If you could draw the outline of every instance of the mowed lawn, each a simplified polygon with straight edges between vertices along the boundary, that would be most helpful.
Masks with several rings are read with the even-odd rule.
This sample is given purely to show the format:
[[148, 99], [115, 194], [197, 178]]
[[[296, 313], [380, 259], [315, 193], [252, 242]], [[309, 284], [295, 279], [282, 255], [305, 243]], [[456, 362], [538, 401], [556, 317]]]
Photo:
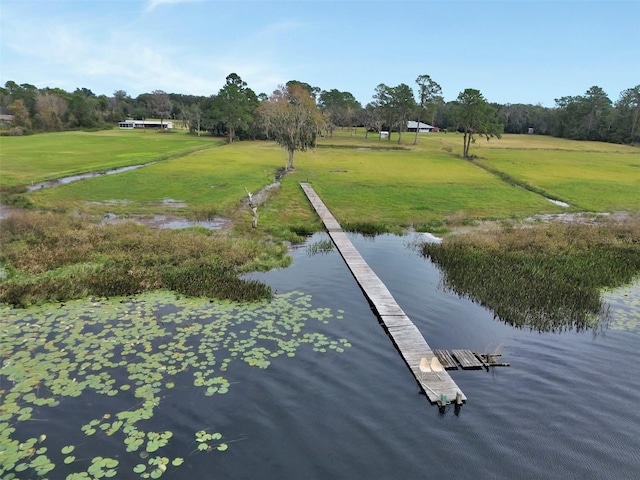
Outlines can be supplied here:
[[[321, 138], [319, 147], [311, 151], [295, 153], [295, 171], [286, 175], [279, 190], [259, 209], [261, 226], [308, 224], [318, 222], [299, 186], [300, 182], [309, 181], [341, 223], [381, 223], [406, 226], [442, 221], [458, 222], [478, 218], [521, 218], [537, 213], [558, 213], [566, 210], [527, 190], [513, 186], [461, 157], [462, 136], [454, 133], [420, 134], [418, 145], [413, 145], [414, 134], [404, 133], [400, 150], [396, 141], [379, 141], [373, 134], [366, 140], [362, 128], [354, 135], [339, 131], [331, 138]], [[91, 179], [33, 193], [28, 196], [36, 206], [54, 209], [125, 214], [181, 212], [199, 217], [215, 214], [233, 216], [240, 212], [240, 218], [251, 221], [240, 201], [246, 198], [245, 188], [254, 193], [273, 181], [276, 170], [286, 164], [286, 153], [272, 142], [246, 141], [222, 146], [224, 140], [183, 135], [113, 131], [112, 136], [119, 140], [128, 133], [128, 148], [121, 150], [118, 142], [111, 144], [110, 157], [143, 154], [149, 138], [170, 142], [164, 146], [157, 144], [154, 155], [172, 156], [161, 149], [167, 147], [176, 157], [135, 171]], [[637, 148], [593, 142], [580, 142], [529, 135], [506, 135], [501, 139], [479, 140], [470, 148], [479, 160], [516, 178], [536, 186], [572, 204], [571, 210], [609, 211], [626, 209], [640, 212], [640, 181], [639, 152]], [[191, 139], [196, 143], [185, 148], [200, 148], [204, 142], [221, 146], [179, 156]], [[33, 162], [31, 176], [42, 176], [39, 164]], [[183, 203], [180, 208], [166, 206], [168, 200]], [[90, 153], [75, 158], [84, 166]], [[42, 143], [48, 138], [66, 134], [43, 135]], [[56, 152], [55, 141], [46, 148]], [[89, 152], [95, 151], [96, 146], [87, 146]], [[110, 138], [107, 131], [100, 139]]]
[[[529, 215], [540, 212], [558, 212], [559, 208], [546, 200], [523, 189], [516, 189], [476, 166], [443, 151], [417, 150], [375, 150], [339, 148], [334, 149], [321, 148], [297, 156], [295, 172], [287, 176], [283, 190], [284, 198], [293, 198], [299, 182], [309, 181], [339, 221], [354, 223], [360, 222], [397, 224], [406, 226], [453, 218], [500, 218]], [[285, 209], [286, 205], [277, 198], [270, 208]]]
[[[49, 189], [40, 190], [30, 195], [32, 202], [39, 207], [84, 211], [90, 213], [103, 213], [107, 211], [119, 214], [127, 214], [180, 212], [184, 213], [203, 212], [207, 214], [230, 214], [246, 196], [245, 188], [252, 192], [256, 192], [273, 181], [278, 167], [284, 164], [282, 150], [269, 142], [241, 142], [197, 152], [151, 165], [140, 169], [115, 175], [102, 176]], [[174, 208], [179, 202], [183, 207]]]
[[[538, 188], [570, 204], [573, 210], [582, 210], [598, 212], [608, 212], [622, 210], [640, 212], [640, 147], [589, 141], [576, 141], [536, 135], [505, 135], [500, 139], [485, 140], [479, 137], [471, 147], [471, 153], [479, 157], [478, 161]], [[419, 142], [419, 148], [436, 149], [452, 149], [453, 153], [460, 154], [462, 141], [460, 134], [421, 135]]]
[[192, 136], [179, 132], [164, 134], [156, 131], [126, 130], [113, 129], [104, 131], [88, 132], [77, 131], [39, 134], [19, 137], [0, 137], [0, 186], [8, 186], [25, 185], [82, 173], [105, 170], [150, 162], [167, 158], [181, 153], [193, 151], [222, 143], [220, 139]]
[[496, 149], [487, 154], [485, 162], [490, 166], [541, 189], [563, 200], [577, 209], [597, 212], [622, 210], [640, 211], [640, 150], [632, 147], [613, 146], [612, 150], [607, 152], [578, 150], [572, 151], [500, 150]]

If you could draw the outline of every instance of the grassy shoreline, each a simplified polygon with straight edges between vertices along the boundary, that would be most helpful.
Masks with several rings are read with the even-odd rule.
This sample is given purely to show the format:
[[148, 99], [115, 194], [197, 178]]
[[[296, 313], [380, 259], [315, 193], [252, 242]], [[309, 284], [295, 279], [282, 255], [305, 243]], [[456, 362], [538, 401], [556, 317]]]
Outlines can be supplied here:
[[[320, 141], [323, 148], [296, 154], [295, 167], [259, 208], [259, 229], [252, 229], [245, 189], [255, 193], [271, 182], [286, 160], [282, 150], [270, 142], [242, 142], [222, 146], [222, 140], [185, 135], [110, 131], [88, 134], [79, 131], [2, 140], [2, 190], [17, 188], [24, 179], [61, 177], [69, 171], [96, 170], [139, 163], [141, 157], [168, 159], [140, 170], [96, 178], [22, 195], [34, 209], [49, 212], [46, 222], [36, 214], [25, 213], [2, 223], [0, 265], [6, 278], [0, 281], [0, 300], [18, 305], [82, 296], [127, 294], [157, 288], [169, 288], [195, 295], [226, 296], [238, 289], [255, 290], [245, 298], [265, 298], [269, 293], [261, 287], [234, 284], [240, 272], [286, 265], [285, 240], [295, 241], [322, 228], [298, 185], [302, 181], [310, 182], [345, 228], [371, 234], [411, 229], [442, 234], [489, 220], [515, 224], [533, 215], [618, 210], [640, 213], [640, 149], [625, 146], [514, 135], [473, 146], [478, 156], [472, 163], [457, 156], [461, 141], [457, 134], [423, 134], [415, 147], [412, 136], [401, 144], [341, 132]], [[106, 214], [129, 217], [171, 214], [200, 220], [220, 216], [232, 220], [232, 229], [213, 232], [194, 230], [166, 233], [128, 224], [119, 227], [96, 225]], [[161, 241], [169, 245], [201, 245], [181, 255], [169, 252], [152, 259]], [[560, 199], [571, 204], [568, 209], [553, 204], [544, 197]], [[216, 254], [202, 254], [215, 243]], [[236, 259], [233, 265], [225, 263], [228, 256]], [[125, 242], [126, 249], [112, 248]]]

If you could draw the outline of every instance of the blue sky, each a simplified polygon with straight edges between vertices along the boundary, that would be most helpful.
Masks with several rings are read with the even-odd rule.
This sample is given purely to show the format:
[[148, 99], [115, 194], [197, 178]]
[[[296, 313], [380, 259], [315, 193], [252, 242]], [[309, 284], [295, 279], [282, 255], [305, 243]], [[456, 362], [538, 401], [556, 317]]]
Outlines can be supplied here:
[[59, 87], [69, 91], [85, 86], [97, 94], [112, 95], [115, 90], [124, 90], [133, 97], [157, 89], [183, 94], [208, 95], [217, 93], [229, 72], [238, 73], [256, 93], [270, 93], [279, 85], [293, 78], [327, 90], [349, 91], [364, 105], [370, 101], [376, 86], [382, 82], [392, 87], [404, 82], [414, 88], [417, 75], [428, 74], [442, 86], [445, 100], [452, 100], [465, 88], [478, 88], [489, 101], [503, 103], [538, 103], [553, 107], [555, 97], [583, 94], [592, 85], [599, 85], [614, 102], [622, 90], [640, 84], [640, 1], [552, 1], [548, 0], [456, 1], [325, 1], [113, 0], [0, 0], [0, 82], [30, 83], [38, 87]]

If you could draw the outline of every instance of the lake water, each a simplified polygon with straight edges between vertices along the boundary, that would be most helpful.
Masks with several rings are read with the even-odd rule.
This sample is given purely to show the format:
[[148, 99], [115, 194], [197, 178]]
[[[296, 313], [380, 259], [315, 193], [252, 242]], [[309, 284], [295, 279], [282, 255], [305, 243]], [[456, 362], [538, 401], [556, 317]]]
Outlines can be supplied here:
[[[492, 312], [440, 289], [440, 272], [408, 246], [412, 237], [380, 236], [374, 240], [353, 234], [351, 240], [433, 348], [467, 348], [489, 352], [499, 349], [511, 366], [492, 370], [449, 372], [469, 399], [457, 417], [452, 410], [442, 415], [419, 394], [415, 380], [389, 340], [337, 252], [308, 257], [303, 247], [294, 252], [295, 260], [292, 268], [259, 276], [280, 290], [303, 288], [322, 304], [339, 305], [346, 311], [344, 321], [330, 324], [336, 335], [348, 337], [354, 347], [336, 358], [308, 358], [308, 369], [284, 369], [255, 391], [258, 404], [261, 390], [275, 401], [255, 407], [258, 415], [251, 421], [260, 439], [271, 447], [254, 451], [255, 461], [242, 467], [232, 466], [225, 473], [243, 478], [363, 478], [554, 479], [631, 479], [640, 476], [640, 376], [637, 367], [640, 357], [640, 328], [608, 329], [594, 336], [593, 332], [552, 334], [517, 330], [493, 318]], [[252, 448], [238, 445], [233, 452], [241, 460]]]
[[[409, 245], [421, 235], [402, 237], [383, 235], [373, 239], [351, 234], [350, 238], [433, 348], [467, 348], [487, 352], [499, 351], [512, 366], [485, 371], [450, 371], [451, 375], [469, 399], [457, 416], [451, 406], [443, 414], [420, 393], [417, 383], [376, 318], [337, 250], [309, 256], [308, 245], [329, 238], [319, 233], [291, 250], [294, 261], [290, 268], [250, 276], [268, 283], [279, 293], [301, 291], [311, 295], [313, 307], [339, 310], [343, 318], [316, 325], [313, 330], [333, 338], [346, 338], [352, 346], [343, 352], [319, 353], [310, 348], [300, 348], [294, 357], [278, 356], [265, 371], [240, 362], [231, 365], [227, 375], [231, 383], [228, 394], [209, 397], [183, 387], [165, 391], [154, 418], [156, 428], [173, 430], [172, 450], [162, 454], [185, 456], [185, 463], [177, 469], [168, 468], [161, 478], [182, 479], [413, 479], [434, 478], [485, 479], [634, 479], [640, 475], [640, 331], [634, 306], [616, 305], [628, 313], [619, 323], [614, 311], [610, 325], [598, 332], [541, 333], [515, 329], [494, 318], [491, 312], [440, 288], [441, 273]], [[132, 401], [95, 395], [62, 402], [45, 424], [50, 437], [60, 445], [89, 441], [70, 427], [74, 418], [102, 415], [110, 402]], [[192, 433], [203, 428], [222, 432], [230, 448], [223, 452], [183, 454], [196, 448]], [[119, 449], [120, 470], [117, 478], [139, 478], [130, 471], [140, 460], [137, 454], [125, 454], [117, 437], [104, 437], [94, 453]], [[41, 422], [28, 422], [29, 435], [36, 435], [44, 428]], [[49, 478], [65, 478], [61, 473], [73, 470], [65, 466], [51, 473]], [[111, 404], [107, 411], [119, 410]]]

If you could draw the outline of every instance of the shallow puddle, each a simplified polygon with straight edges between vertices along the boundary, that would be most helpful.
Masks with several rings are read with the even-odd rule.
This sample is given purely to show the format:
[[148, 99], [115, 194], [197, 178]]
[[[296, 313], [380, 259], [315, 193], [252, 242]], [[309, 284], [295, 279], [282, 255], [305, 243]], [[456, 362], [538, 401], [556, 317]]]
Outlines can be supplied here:
[[46, 188], [50, 188], [71, 183], [104, 175], [108, 175], [122, 173], [135, 170], [155, 163], [157, 162], [149, 162], [151, 163], [130, 166], [118, 168], [101, 172], [93, 172], [82, 174], [74, 175], [53, 180], [33, 184], [27, 188], [28, 192], [32, 192]]
[[219, 230], [231, 227], [231, 221], [223, 218], [217, 217], [213, 219], [194, 221], [182, 217], [170, 215], [155, 215], [151, 217], [142, 216], [136, 217], [120, 217], [114, 214], [107, 214], [101, 222], [103, 225], [110, 224], [115, 224], [125, 222], [133, 222], [154, 228], [165, 229], [183, 229], [193, 227], [202, 227], [211, 230]]

